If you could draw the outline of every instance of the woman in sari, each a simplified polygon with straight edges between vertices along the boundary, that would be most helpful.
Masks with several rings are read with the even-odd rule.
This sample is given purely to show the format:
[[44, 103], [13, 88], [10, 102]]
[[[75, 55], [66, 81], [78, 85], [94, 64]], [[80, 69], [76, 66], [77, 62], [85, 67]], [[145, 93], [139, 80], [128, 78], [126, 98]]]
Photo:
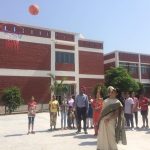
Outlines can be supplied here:
[[122, 144], [126, 145], [126, 139], [124, 126], [124, 122], [123, 107], [121, 103], [117, 98], [116, 100], [117, 93], [116, 89], [111, 86], [109, 87], [108, 88], [108, 92], [109, 98], [108, 98], [103, 102], [103, 106], [99, 123], [98, 137], [97, 142], [97, 150], [118, 150], [117, 145], [117, 144], [121, 139], [122, 143]]
[[94, 129], [95, 133], [94, 136], [97, 136], [98, 132], [98, 124], [100, 116], [100, 115], [102, 108], [103, 99], [101, 97], [101, 88], [99, 85], [96, 90], [96, 94], [95, 98], [92, 103], [93, 113], [93, 119]]

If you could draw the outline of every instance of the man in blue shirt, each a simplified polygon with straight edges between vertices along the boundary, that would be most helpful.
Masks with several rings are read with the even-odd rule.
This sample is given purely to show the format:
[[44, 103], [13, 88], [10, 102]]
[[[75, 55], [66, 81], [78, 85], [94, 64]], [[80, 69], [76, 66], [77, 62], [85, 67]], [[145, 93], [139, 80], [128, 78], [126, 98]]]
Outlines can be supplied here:
[[85, 91], [85, 87], [81, 87], [80, 90], [80, 91], [79, 95], [76, 96], [75, 101], [75, 105], [77, 116], [77, 125], [78, 131], [76, 132], [78, 135], [81, 131], [81, 121], [83, 118], [84, 133], [87, 134], [89, 133], [87, 133], [86, 120], [87, 114], [89, 105], [88, 102], [88, 97], [85, 93], [84, 95]]

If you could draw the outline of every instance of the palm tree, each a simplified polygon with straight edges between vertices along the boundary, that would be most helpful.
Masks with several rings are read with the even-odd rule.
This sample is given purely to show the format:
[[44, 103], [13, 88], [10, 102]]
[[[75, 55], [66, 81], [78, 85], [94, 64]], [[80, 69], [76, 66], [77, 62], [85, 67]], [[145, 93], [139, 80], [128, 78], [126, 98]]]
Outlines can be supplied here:
[[62, 77], [61, 81], [59, 82], [57, 81], [54, 75], [50, 73], [51, 74], [49, 74], [51, 79], [52, 79], [53, 84], [50, 84], [50, 87], [51, 95], [55, 94], [53, 95], [60, 95], [61, 97], [61, 102], [63, 97], [63, 100], [65, 98], [68, 91], [68, 89], [67, 85], [63, 84], [63, 83], [66, 79], [66, 77]]

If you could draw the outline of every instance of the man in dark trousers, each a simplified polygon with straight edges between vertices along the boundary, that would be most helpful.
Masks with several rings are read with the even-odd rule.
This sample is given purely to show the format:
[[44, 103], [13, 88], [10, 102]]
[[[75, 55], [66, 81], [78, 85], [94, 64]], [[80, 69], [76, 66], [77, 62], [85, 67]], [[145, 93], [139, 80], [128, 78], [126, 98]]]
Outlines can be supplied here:
[[83, 120], [84, 132], [85, 134], [89, 134], [87, 133], [86, 120], [87, 114], [89, 105], [88, 102], [88, 97], [85, 93], [84, 95], [85, 91], [85, 87], [82, 86], [80, 89], [80, 91], [79, 95], [76, 96], [75, 101], [75, 105], [77, 116], [77, 125], [78, 131], [75, 133], [79, 134], [81, 131], [81, 120]]

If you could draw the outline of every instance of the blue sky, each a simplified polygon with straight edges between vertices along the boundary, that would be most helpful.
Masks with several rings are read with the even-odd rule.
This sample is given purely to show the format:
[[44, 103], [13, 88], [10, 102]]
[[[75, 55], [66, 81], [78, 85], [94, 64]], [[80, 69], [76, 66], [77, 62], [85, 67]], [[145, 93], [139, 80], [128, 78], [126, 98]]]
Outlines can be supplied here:
[[[0, 21], [8, 21], [26, 24], [38, 26], [51, 28], [64, 30], [72, 32], [82, 33], [86, 38], [91, 39], [99, 40], [104, 42], [104, 53], [110, 52], [114, 50], [117, 50], [150, 54], [150, 0], [1, 0], [0, 11]], [[40, 8], [40, 12], [38, 16], [33, 16], [28, 13], [28, 7], [32, 4], [38, 4]]]

